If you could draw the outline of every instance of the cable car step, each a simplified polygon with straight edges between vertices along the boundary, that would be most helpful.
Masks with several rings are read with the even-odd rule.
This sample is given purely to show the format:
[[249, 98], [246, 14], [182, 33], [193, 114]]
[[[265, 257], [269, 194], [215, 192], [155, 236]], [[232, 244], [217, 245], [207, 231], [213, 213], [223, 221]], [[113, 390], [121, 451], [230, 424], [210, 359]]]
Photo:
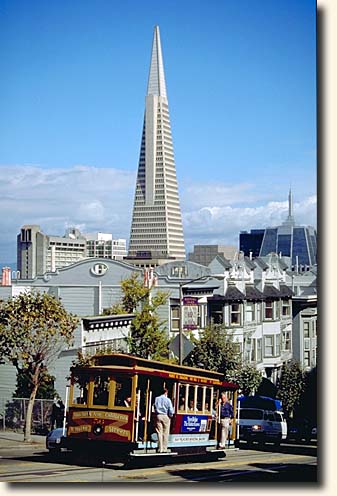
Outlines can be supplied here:
[[179, 455], [177, 454], [179, 453], [170, 451], [166, 452], [158, 452], [155, 450], [148, 450], [147, 452], [143, 451], [135, 452], [130, 453], [130, 456], [133, 457], [140, 457], [161, 456], [166, 456]]

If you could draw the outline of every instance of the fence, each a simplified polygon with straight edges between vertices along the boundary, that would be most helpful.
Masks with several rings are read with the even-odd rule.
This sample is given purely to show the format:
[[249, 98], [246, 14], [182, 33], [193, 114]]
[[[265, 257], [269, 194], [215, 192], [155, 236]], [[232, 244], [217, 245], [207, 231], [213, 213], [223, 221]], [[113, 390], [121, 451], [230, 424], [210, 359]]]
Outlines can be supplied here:
[[[10, 399], [0, 398], [0, 430], [7, 430], [23, 431], [25, 423], [27, 408], [29, 399], [25, 398], [14, 398]], [[47, 433], [50, 428], [50, 419], [53, 402], [53, 400], [40, 399], [36, 399], [33, 406], [32, 423], [32, 433], [43, 435]]]

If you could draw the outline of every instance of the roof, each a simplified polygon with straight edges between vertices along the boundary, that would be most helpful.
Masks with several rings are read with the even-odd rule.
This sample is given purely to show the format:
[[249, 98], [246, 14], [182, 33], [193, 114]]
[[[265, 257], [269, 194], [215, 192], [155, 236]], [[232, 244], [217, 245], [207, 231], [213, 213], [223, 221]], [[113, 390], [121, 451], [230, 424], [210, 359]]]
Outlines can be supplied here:
[[253, 269], [257, 266], [256, 265], [249, 257], [245, 256], [244, 259], [246, 264], [248, 268]]
[[246, 299], [249, 300], [259, 300], [263, 299], [263, 293], [256, 288], [253, 284], [247, 284], [245, 289], [246, 291]]
[[213, 259], [213, 260], [215, 259], [220, 262], [223, 267], [229, 269], [233, 266], [232, 265], [229, 260], [225, 258], [222, 254], [217, 254]]
[[161, 96], [167, 98], [165, 79], [161, 46], [159, 27], [157, 25], [154, 29], [153, 43], [152, 48], [151, 62], [148, 83], [147, 95], [156, 95]]
[[265, 284], [263, 295], [266, 298], [278, 298], [281, 296], [281, 292], [271, 284]]
[[176, 379], [188, 380], [190, 376], [205, 378], [218, 383], [222, 386], [228, 386], [232, 389], [238, 389], [238, 387], [235, 383], [231, 383], [224, 381], [224, 375], [218, 372], [192, 367], [183, 366], [175, 364], [157, 361], [120, 353], [111, 353], [113, 354], [97, 355], [94, 357], [95, 365], [73, 367], [72, 370], [86, 369], [90, 369], [93, 367], [105, 368], [112, 367], [120, 367], [124, 370], [130, 369], [134, 372], [138, 372], [142, 371], [146, 373], [149, 369], [157, 371], [162, 374], [174, 374]]
[[257, 257], [254, 259], [255, 263], [256, 263], [264, 270], [268, 269], [269, 266], [268, 265], [262, 258], [258, 257]]
[[233, 301], [244, 300], [246, 299], [245, 296], [236, 286], [232, 285], [228, 285], [227, 290], [225, 294], [225, 299]]
[[290, 287], [285, 284], [280, 284], [280, 289], [281, 297], [292, 297], [294, 294]]

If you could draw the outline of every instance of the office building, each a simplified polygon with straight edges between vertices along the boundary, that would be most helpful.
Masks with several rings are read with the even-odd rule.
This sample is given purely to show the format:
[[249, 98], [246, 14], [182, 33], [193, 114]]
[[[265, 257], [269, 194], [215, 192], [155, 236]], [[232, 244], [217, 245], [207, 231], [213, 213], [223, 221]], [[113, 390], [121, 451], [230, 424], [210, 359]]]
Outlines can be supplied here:
[[157, 265], [171, 259], [185, 259], [185, 250], [177, 181], [168, 103], [160, 38], [159, 27], [155, 26], [154, 32], [151, 61], [145, 105], [145, 112], [137, 177], [128, 256], [128, 262], [138, 265]]
[[293, 204], [292, 193], [290, 189], [288, 199], [288, 216], [281, 226], [275, 227], [269, 227], [265, 229], [252, 229], [250, 232], [244, 231], [240, 233], [240, 250], [247, 256], [257, 257], [258, 256], [263, 257], [273, 252], [289, 258], [290, 266], [293, 270], [300, 270], [304, 271], [317, 264], [317, 237], [316, 230], [310, 226], [300, 226], [296, 225], [293, 213]]
[[202, 265], [208, 266], [213, 259], [218, 255], [222, 255], [225, 259], [233, 259], [238, 249], [234, 246], [218, 245], [194, 245], [193, 250], [188, 256], [188, 260]]
[[114, 260], [122, 260], [127, 254], [126, 243], [126, 239], [113, 239], [112, 234], [99, 232], [97, 233], [93, 233], [83, 234], [87, 242], [87, 258], [106, 258]]
[[64, 236], [54, 236], [43, 233], [39, 225], [24, 225], [21, 229], [21, 231], [17, 238], [17, 268], [19, 275], [18, 279], [32, 279], [47, 272], [53, 272], [63, 267], [66, 267], [86, 258], [106, 258], [120, 260], [126, 255], [126, 239], [120, 239], [114, 240], [111, 234], [102, 233], [88, 234], [83, 234], [76, 228], [68, 228]]

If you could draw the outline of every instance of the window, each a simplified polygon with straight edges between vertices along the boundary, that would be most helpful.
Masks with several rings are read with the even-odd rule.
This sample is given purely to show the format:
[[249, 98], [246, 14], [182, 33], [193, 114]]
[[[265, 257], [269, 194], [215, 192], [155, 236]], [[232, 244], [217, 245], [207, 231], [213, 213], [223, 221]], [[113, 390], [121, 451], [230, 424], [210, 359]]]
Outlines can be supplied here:
[[193, 412], [197, 411], [196, 398], [196, 386], [189, 385], [188, 390], [188, 404], [187, 409], [189, 412]]
[[230, 324], [233, 325], [240, 325], [241, 323], [241, 313], [240, 304], [236, 303], [234, 303], [230, 305]]
[[89, 380], [89, 375], [82, 375], [75, 378], [72, 386], [70, 404], [75, 405], [87, 405], [88, 396]]
[[109, 390], [109, 380], [107, 377], [97, 376], [94, 379], [93, 400], [93, 404], [96, 405], [102, 405], [107, 406], [108, 404]]
[[282, 300], [282, 316], [285, 317], [290, 317], [291, 313], [290, 312], [290, 300]]
[[274, 356], [274, 336], [270, 335], [271, 336], [265, 336], [264, 339], [264, 353], [265, 357], [270, 357]]
[[259, 303], [261, 302], [257, 303], [257, 322], [261, 322], [261, 303]]
[[270, 320], [273, 319], [273, 301], [266, 301], [265, 304], [265, 318], [266, 320]]
[[256, 341], [256, 360], [257, 362], [261, 362], [262, 360], [262, 338], [257, 338]]
[[275, 356], [280, 356], [280, 335], [278, 334], [279, 335], [275, 335]]
[[246, 337], [248, 338], [244, 338], [244, 361], [250, 361], [251, 347], [252, 349], [251, 342], [252, 341], [250, 337]]
[[303, 328], [304, 338], [309, 338], [310, 336], [310, 322], [308, 321], [304, 321], [303, 324]]
[[179, 384], [179, 392], [178, 399], [179, 397], [178, 407], [179, 411], [187, 411], [187, 403], [186, 399], [187, 391], [187, 385], [183, 384]]
[[129, 377], [117, 376], [115, 379], [115, 395], [113, 404], [116, 406], [127, 407], [125, 403], [125, 400], [130, 397], [131, 397], [132, 385], [132, 379]]
[[180, 307], [178, 306], [172, 306], [171, 309], [171, 331], [179, 331], [180, 313]]
[[303, 364], [304, 362], [304, 367], [310, 367], [310, 351], [304, 351], [304, 359]]
[[283, 347], [283, 351], [291, 351], [291, 331], [283, 331], [282, 336]]
[[255, 319], [255, 313], [254, 302], [248, 302], [247, 300], [245, 307], [245, 318], [246, 322], [253, 322]]

